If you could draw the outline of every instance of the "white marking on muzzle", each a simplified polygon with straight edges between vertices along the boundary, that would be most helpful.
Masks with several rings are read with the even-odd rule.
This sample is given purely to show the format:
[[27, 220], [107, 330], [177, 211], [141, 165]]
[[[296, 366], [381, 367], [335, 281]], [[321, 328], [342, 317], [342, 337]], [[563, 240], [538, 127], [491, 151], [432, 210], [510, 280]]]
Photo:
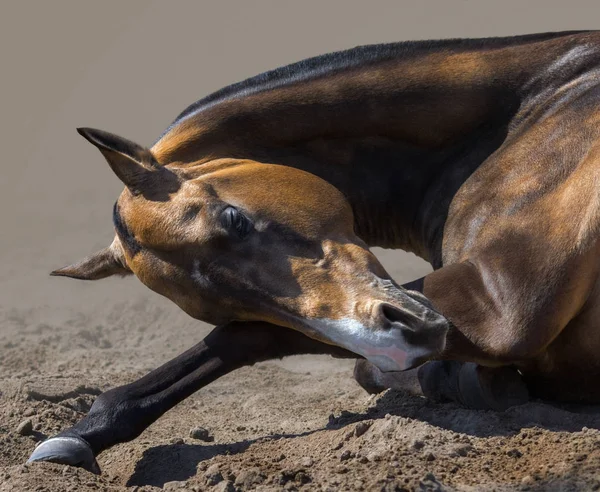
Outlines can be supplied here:
[[353, 319], [344, 318], [339, 320], [323, 318], [303, 319], [304, 324], [323, 338], [339, 346], [347, 349], [366, 358], [384, 372], [393, 371], [401, 371], [407, 369], [407, 360], [409, 356], [406, 349], [402, 347], [402, 335], [399, 328], [383, 329], [369, 329], [359, 322]]

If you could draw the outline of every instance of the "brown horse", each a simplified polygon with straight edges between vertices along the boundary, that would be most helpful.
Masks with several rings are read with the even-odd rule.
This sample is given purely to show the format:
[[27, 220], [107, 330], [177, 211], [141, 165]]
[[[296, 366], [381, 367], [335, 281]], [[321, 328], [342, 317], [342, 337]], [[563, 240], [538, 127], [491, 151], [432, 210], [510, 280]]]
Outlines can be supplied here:
[[[599, 401], [600, 301], [597, 288], [600, 227], [600, 32], [571, 32], [491, 39], [418, 42], [362, 47], [299, 62], [223, 89], [186, 109], [150, 149], [98, 130], [80, 129], [82, 135], [98, 148], [126, 187], [114, 208], [115, 239], [108, 249], [52, 273], [86, 280], [133, 273], [147, 286], [172, 300], [193, 317], [219, 325], [204, 341], [140, 380], [100, 395], [87, 416], [73, 427], [41, 444], [30, 459], [76, 464], [97, 471], [95, 455], [114, 444], [132, 439], [171, 407], [205, 385], [233, 369], [262, 360], [298, 353], [320, 353], [359, 358], [355, 375], [372, 392], [394, 384], [398, 373], [432, 359], [419, 374], [425, 394], [453, 399], [478, 408], [502, 408], [525, 400], [527, 393], [560, 400]], [[395, 284], [367, 247], [374, 245], [411, 251], [432, 263], [435, 272], [402, 288]]]

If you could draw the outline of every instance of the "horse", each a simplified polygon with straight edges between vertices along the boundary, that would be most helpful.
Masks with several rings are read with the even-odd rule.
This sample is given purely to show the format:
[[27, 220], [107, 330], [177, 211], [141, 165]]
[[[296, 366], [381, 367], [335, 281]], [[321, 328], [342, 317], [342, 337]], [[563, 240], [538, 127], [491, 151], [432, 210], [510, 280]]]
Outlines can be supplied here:
[[[228, 372], [257, 362], [294, 354], [323, 354], [356, 359], [355, 378], [367, 391], [376, 392], [400, 383], [404, 371], [416, 368], [425, 396], [499, 411], [534, 396], [558, 401], [599, 402], [600, 296], [598, 288], [600, 221], [600, 34], [591, 30], [497, 38], [424, 41], [365, 46], [308, 59], [231, 85], [187, 107], [150, 148], [100, 130], [80, 127], [79, 133], [98, 149], [125, 187], [112, 210], [115, 236], [111, 245], [77, 263], [54, 271], [53, 275], [89, 280], [134, 273], [147, 287], [173, 301], [190, 316], [217, 326], [204, 340], [139, 380], [100, 394], [84, 419], [36, 447], [29, 461], [55, 461], [100, 472], [95, 456], [112, 445], [133, 439], [174, 405]], [[432, 264], [433, 272], [404, 286], [396, 284], [370, 250], [372, 246], [409, 250]]]

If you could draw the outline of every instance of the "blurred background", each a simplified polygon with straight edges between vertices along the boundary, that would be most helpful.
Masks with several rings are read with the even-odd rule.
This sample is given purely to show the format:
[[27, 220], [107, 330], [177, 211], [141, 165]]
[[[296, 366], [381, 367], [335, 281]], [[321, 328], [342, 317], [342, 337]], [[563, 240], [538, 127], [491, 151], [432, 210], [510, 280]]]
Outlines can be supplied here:
[[[109, 243], [112, 237], [111, 208], [122, 187], [97, 151], [74, 132], [77, 126], [91, 126], [112, 132], [150, 146], [181, 110], [196, 100], [230, 83], [307, 57], [364, 44], [433, 38], [494, 36], [589, 28], [597, 25], [593, 2], [430, 0], [408, 1], [251, 1], [94, 1], [5, 1], [1, 2], [0, 31], [1, 80], [0, 113], [2, 159], [0, 181], [0, 340], [28, 336], [28, 327], [52, 323], [59, 337], [64, 324], [70, 326], [53, 357], [77, 358], [76, 350], [109, 348], [129, 354], [156, 343], [156, 357], [143, 363], [150, 368], [199, 340], [206, 330], [165, 299], [149, 291], [134, 278], [86, 282], [48, 277], [48, 271], [79, 259]], [[377, 254], [399, 283], [425, 275], [431, 268], [421, 260], [407, 253], [378, 250]], [[27, 344], [33, 348], [42, 340], [33, 333]]]

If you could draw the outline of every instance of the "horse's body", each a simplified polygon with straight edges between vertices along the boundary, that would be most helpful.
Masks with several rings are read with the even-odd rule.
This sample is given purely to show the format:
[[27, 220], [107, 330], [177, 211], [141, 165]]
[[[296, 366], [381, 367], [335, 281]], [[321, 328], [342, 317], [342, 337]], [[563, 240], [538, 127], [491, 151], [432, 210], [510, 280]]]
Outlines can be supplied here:
[[[232, 319], [249, 320], [219, 327], [200, 345], [137, 382], [104, 394], [84, 421], [65, 433], [70, 441], [49, 440], [32, 458], [74, 460], [67, 442], [98, 452], [115, 443], [132, 438], [174, 404], [222, 374], [247, 363], [297, 353], [359, 354], [374, 363], [357, 372], [406, 369], [424, 362], [422, 357], [475, 363], [487, 368], [518, 367], [530, 392], [550, 399], [599, 402], [600, 340], [598, 279], [600, 224], [600, 32], [576, 32], [483, 40], [423, 42], [360, 48], [287, 66], [215, 93], [184, 111], [148, 152], [110, 135], [84, 130], [82, 134], [100, 148], [130, 191], [115, 210], [117, 237], [110, 249], [56, 274], [91, 279], [132, 270], [152, 288], [174, 300], [192, 315], [218, 323], [227, 321], [216, 308], [197, 307], [175, 282], [174, 257], [151, 265], [139, 251], [160, 251], [167, 257], [176, 248], [183, 263], [181, 223], [175, 220], [156, 227], [158, 209], [176, 201], [171, 197], [184, 193], [186, 180], [200, 180], [220, 197], [228, 187], [256, 202], [267, 203], [278, 190], [241, 175], [277, 175], [282, 188], [290, 181], [308, 184], [284, 195], [287, 202], [269, 210], [306, 212], [306, 223], [288, 227], [288, 242], [310, 240], [311, 216], [329, 232], [340, 220], [322, 210], [351, 207], [355, 236], [369, 245], [410, 250], [430, 262], [436, 271], [408, 285], [414, 292], [397, 305], [388, 299], [377, 309], [391, 323], [419, 318], [428, 340], [415, 342], [409, 332], [397, 331], [409, 342], [383, 350], [365, 322], [349, 319], [332, 285], [350, 286], [333, 259], [346, 255], [363, 266], [374, 261], [357, 250], [360, 241], [344, 240], [330, 259], [326, 242], [321, 243], [318, 264], [332, 272], [328, 281], [309, 270], [297, 258], [312, 258], [308, 242], [303, 254], [286, 252], [286, 242], [277, 246], [292, 276], [261, 300], [259, 309], [241, 308]], [[337, 189], [343, 196], [323, 190], [310, 196], [301, 191], [321, 186], [293, 170], [308, 172]], [[144, 177], [133, 168], [123, 171], [122, 154], [145, 166]], [[445, 345], [437, 342], [443, 326], [434, 313], [440, 312], [450, 323]], [[169, 189], [146, 184], [168, 168]], [[252, 286], [276, 282], [251, 271]], [[228, 281], [236, 296], [243, 299], [248, 289]], [[438, 381], [449, 375], [446, 366], [428, 375]], [[385, 272], [373, 265], [365, 267], [385, 280]], [[207, 283], [202, 267], [192, 278]], [[304, 324], [288, 315], [293, 311], [309, 321]], [[142, 422], [124, 430], [134, 416]], [[87, 453], [85, 467], [94, 460]], [[150, 213], [151, 223], [141, 215]]]

